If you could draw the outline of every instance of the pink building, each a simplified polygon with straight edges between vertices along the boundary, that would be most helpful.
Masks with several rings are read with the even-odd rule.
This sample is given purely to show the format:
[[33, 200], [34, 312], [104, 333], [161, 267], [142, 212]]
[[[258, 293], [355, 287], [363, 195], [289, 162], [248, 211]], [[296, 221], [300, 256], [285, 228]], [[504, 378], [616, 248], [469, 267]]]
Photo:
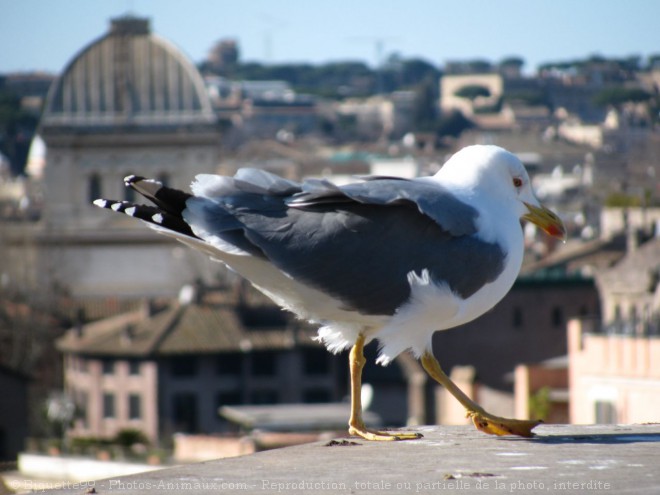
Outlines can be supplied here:
[[575, 424], [592, 423], [633, 423], [660, 422], [660, 338], [656, 336], [595, 333], [596, 327], [580, 320], [571, 320], [568, 327], [570, 398], [570, 422]]
[[314, 329], [287, 320], [281, 311], [237, 302], [236, 295], [221, 291], [202, 293], [201, 288], [193, 298], [161, 306], [147, 304], [141, 309], [72, 328], [58, 342], [58, 349], [63, 353], [65, 391], [77, 405], [77, 414], [69, 435], [111, 438], [125, 428], [141, 430], [153, 443], [176, 432], [193, 433], [225, 432], [231, 428], [218, 414], [218, 409], [225, 405], [330, 402], [339, 400], [343, 394], [340, 372], [344, 360], [328, 353], [311, 339]]

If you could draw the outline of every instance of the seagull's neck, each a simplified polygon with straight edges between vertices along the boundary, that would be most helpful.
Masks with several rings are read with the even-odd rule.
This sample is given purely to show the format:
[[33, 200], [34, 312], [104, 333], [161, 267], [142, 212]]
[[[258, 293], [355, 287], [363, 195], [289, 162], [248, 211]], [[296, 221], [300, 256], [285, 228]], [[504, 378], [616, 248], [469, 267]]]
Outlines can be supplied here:
[[[482, 177], [478, 178], [475, 174], [460, 175], [450, 172], [442, 174], [443, 169], [430, 178], [451, 192], [456, 198], [469, 204], [479, 212], [479, 237], [489, 242], [496, 242], [509, 248], [509, 244], [522, 243], [522, 235], [517, 212], [511, 209], [509, 204], [496, 194], [497, 182], [491, 188], [484, 186], [490, 181], [484, 181]], [[501, 230], [506, 228], [506, 232]]]

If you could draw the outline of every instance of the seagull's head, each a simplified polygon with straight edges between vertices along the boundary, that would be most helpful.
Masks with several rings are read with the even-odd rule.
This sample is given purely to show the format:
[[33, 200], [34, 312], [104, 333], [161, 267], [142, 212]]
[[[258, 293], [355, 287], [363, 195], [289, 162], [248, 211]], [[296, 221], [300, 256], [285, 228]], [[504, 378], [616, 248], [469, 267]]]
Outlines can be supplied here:
[[437, 174], [440, 179], [456, 186], [472, 190], [474, 195], [489, 197], [499, 205], [511, 207], [520, 218], [532, 222], [549, 235], [565, 241], [566, 229], [561, 219], [551, 210], [540, 204], [533, 191], [528, 173], [519, 158], [502, 148], [490, 145], [475, 145], [464, 148], [452, 156]]

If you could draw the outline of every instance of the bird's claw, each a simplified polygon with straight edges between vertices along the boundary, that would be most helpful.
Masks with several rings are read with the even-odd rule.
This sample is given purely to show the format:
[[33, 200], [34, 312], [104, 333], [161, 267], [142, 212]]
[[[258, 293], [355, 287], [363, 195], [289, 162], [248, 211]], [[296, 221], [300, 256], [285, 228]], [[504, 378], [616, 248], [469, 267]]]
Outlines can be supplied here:
[[535, 436], [532, 430], [543, 422], [536, 420], [520, 420], [504, 418], [489, 414], [484, 411], [467, 411], [467, 417], [471, 419], [476, 428], [481, 431], [488, 434], [501, 436], [508, 435], [515, 435], [528, 438]]
[[369, 429], [363, 426], [361, 427], [350, 426], [348, 431], [350, 435], [357, 436], [370, 441], [391, 441], [414, 440], [424, 437], [421, 433], [403, 433], [378, 431]]

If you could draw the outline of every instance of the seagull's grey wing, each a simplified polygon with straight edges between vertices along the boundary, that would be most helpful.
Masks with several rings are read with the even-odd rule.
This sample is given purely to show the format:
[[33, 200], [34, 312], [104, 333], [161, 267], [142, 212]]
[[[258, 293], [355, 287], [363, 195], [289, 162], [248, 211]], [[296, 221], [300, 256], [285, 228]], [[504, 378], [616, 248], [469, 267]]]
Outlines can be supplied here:
[[237, 217], [237, 213], [247, 209], [254, 212], [265, 212], [273, 210], [280, 212], [285, 209], [284, 199], [302, 191], [300, 184], [285, 179], [265, 171], [251, 168], [243, 168], [238, 170], [234, 177], [205, 174], [198, 175], [192, 186], [195, 195], [187, 200], [185, 209], [182, 213], [183, 218], [197, 236], [217, 246], [219, 240], [221, 244], [233, 246], [240, 252], [263, 258], [267, 257], [260, 248], [246, 237], [246, 227]]
[[[417, 189], [416, 202], [408, 199], [409, 192], [394, 193], [393, 186], [379, 189], [399, 198], [389, 201], [367, 189], [359, 190], [322, 186], [318, 182], [313, 185], [323, 193], [315, 202], [287, 202], [288, 195], [270, 194], [265, 190], [247, 192], [236, 188], [229, 194], [206, 197], [195, 197], [188, 200], [184, 217], [198, 236], [204, 239], [217, 236], [248, 253], [266, 258], [285, 273], [342, 301], [345, 307], [367, 314], [392, 314], [408, 300], [410, 293], [409, 274], [427, 271], [434, 282], [445, 284], [460, 297], [467, 298], [501, 273], [506, 255], [498, 245], [484, 242], [474, 235], [452, 233], [472, 230], [464, 228], [474, 222], [472, 208], [459, 202], [448, 194], [443, 195], [453, 213], [467, 217], [452, 219], [450, 230], [429, 215], [420, 212], [419, 199], [426, 207], [441, 208], [443, 200], [431, 198], [423, 187]], [[336, 201], [332, 201], [327, 189], [335, 190]]]
[[404, 204], [415, 207], [423, 214], [431, 218], [443, 229], [454, 235], [468, 235], [476, 232], [476, 220], [478, 213], [473, 207], [457, 199], [452, 193], [436, 183], [423, 179], [408, 180], [399, 178], [379, 177], [371, 178], [367, 177], [367, 182], [351, 184], [339, 187], [325, 181], [306, 181], [303, 185], [303, 191], [295, 195], [288, 204], [295, 208], [308, 207], [325, 203], [337, 203], [351, 201], [367, 204], [382, 205]]

